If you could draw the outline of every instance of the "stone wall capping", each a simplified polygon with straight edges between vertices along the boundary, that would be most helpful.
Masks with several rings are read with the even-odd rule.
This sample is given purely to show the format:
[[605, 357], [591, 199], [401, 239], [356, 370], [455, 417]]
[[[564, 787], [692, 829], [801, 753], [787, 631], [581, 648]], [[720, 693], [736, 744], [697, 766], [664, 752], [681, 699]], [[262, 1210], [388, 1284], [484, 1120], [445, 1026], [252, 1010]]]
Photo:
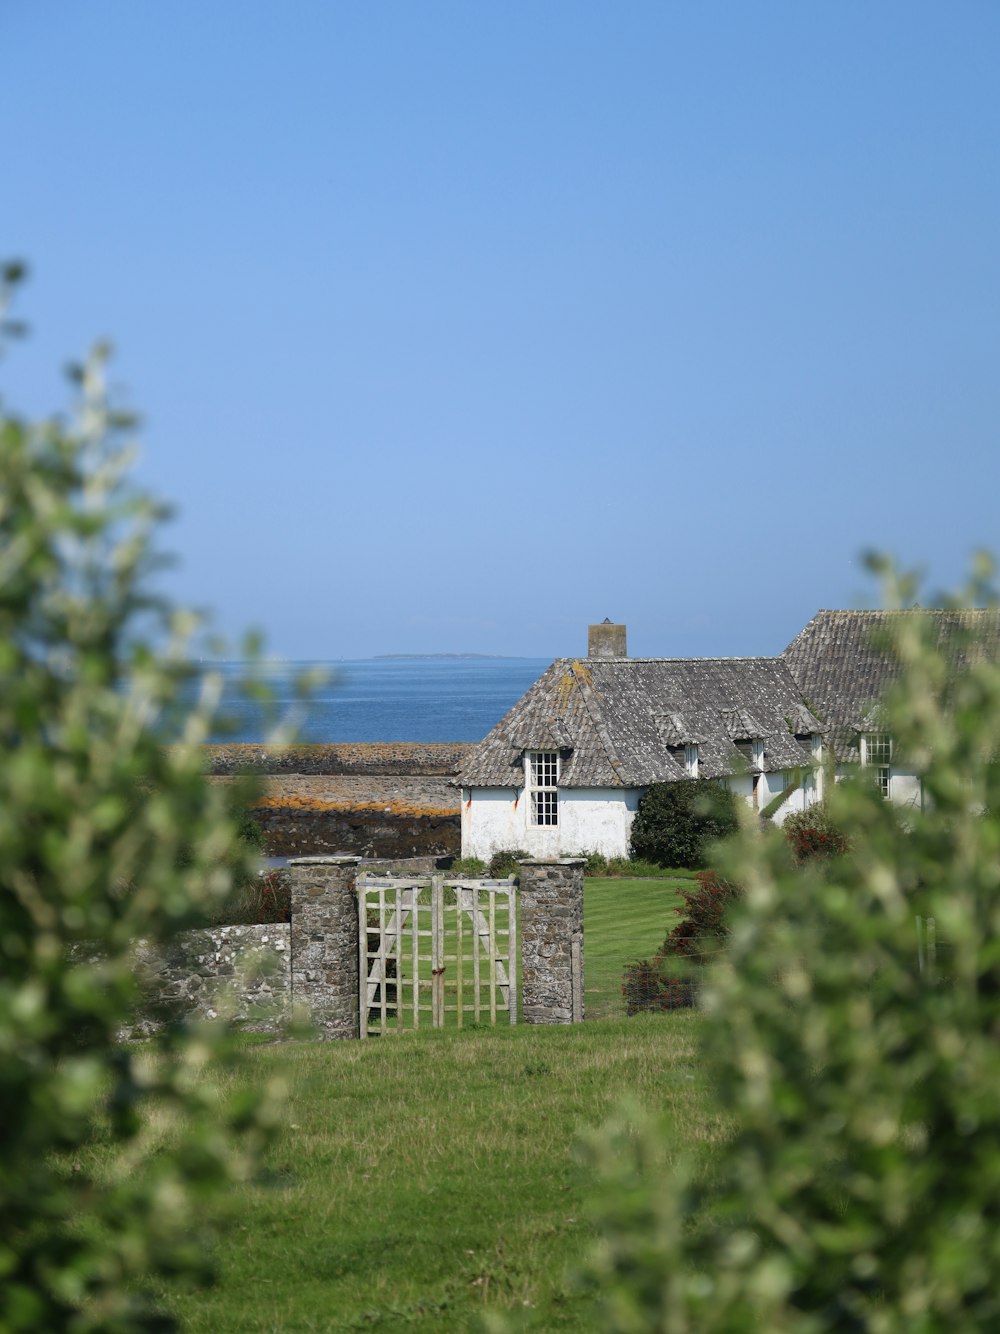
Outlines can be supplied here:
[[324, 865], [351, 866], [357, 865], [362, 859], [360, 855], [348, 854], [323, 854], [288, 858], [288, 866]]
[[529, 858], [519, 861], [520, 866], [564, 866], [568, 867], [585, 866], [586, 858], [562, 857], [560, 858]]

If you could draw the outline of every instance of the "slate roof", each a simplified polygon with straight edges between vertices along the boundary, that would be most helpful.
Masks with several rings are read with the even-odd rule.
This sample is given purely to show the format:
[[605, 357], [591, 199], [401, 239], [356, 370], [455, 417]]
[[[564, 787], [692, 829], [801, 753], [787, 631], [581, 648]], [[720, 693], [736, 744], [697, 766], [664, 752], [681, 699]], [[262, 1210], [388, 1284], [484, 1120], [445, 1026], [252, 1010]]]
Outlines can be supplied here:
[[524, 782], [523, 757], [524, 750], [560, 750], [560, 787], [639, 787], [685, 777], [685, 770], [669, 749], [696, 742], [699, 747], [699, 777], [718, 777], [745, 769], [747, 764], [734, 742], [756, 737], [764, 740], [763, 772], [804, 765], [808, 755], [794, 733], [823, 732], [822, 723], [811, 714], [786, 663], [778, 658], [662, 659], [557, 659], [485, 738], [462, 767], [454, 782], [465, 787], [522, 787]]
[[900, 672], [891, 648], [892, 638], [902, 625], [902, 618], [919, 617], [930, 623], [936, 645], [959, 671], [968, 664], [970, 655], [1000, 658], [1000, 618], [995, 610], [913, 609], [908, 610], [878, 611], [821, 610], [790, 643], [781, 656], [799, 684], [806, 703], [828, 725], [828, 738], [839, 761], [856, 761], [858, 732], [878, 730], [880, 700]]

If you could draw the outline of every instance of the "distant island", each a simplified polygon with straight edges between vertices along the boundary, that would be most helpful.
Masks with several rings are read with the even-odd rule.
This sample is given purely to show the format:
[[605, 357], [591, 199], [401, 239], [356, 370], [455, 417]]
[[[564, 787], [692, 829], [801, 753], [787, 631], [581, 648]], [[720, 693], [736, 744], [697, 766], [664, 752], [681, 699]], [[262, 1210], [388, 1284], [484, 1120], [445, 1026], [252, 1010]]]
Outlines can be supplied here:
[[512, 660], [509, 655], [474, 653], [393, 653], [376, 655], [374, 660]]

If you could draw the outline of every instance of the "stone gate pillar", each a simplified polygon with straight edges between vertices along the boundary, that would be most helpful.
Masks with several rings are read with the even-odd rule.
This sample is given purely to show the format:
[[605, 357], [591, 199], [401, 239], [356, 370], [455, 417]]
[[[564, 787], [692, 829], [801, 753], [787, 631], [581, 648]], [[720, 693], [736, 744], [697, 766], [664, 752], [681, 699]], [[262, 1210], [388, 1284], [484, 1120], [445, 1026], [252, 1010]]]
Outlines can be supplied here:
[[355, 887], [357, 856], [333, 855], [295, 858], [288, 861], [291, 878], [291, 976], [293, 1004], [304, 1007], [322, 1039], [350, 1038], [359, 1036], [359, 957], [358, 914]]
[[522, 996], [522, 1012], [525, 1023], [574, 1023], [583, 1021], [584, 928], [583, 917], [583, 859], [565, 858], [552, 860], [531, 859], [520, 863], [520, 893]]

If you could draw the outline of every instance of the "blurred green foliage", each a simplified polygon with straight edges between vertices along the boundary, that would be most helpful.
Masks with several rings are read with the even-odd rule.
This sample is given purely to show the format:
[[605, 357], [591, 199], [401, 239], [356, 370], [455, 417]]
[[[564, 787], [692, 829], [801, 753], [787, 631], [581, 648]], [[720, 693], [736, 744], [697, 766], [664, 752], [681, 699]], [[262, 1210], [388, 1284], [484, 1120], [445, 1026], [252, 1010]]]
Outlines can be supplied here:
[[[962, 673], [954, 675], [955, 651], [943, 656], [928, 618], [900, 616], [895, 644], [903, 675], [885, 701], [896, 758], [923, 778], [923, 809], [894, 807], [863, 781], [831, 784], [828, 814], [850, 839], [845, 855], [797, 864], [779, 831], [743, 831], [722, 868], [745, 885], [745, 898], [733, 908], [728, 949], [712, 970], [705, 990], [703, 1058], [731, 1131], [696, 1164], [678, 1157], [658, 1124], [628, 1110], [590, 1142], [605, 1185], [597, 1215], [601, 1239], [588, 1275], [604, 1301], [607, 1330], [683, 1333], [869, 1331], [873, 1334], [950, 1334], [1000, 1328], [1000, 846], [1000, 671], [992, 651], [977, 652], [973, 624]], [[972, 605], [993, 601], [989, 569], [982, 564], [968, 593]], [[933, 918], [939, 949], [917, 958]]]
[[[207, 736], [219, 686], [210, 676], [172, 747], [160, 746], [156, 724], [169, 714], [185, 676], [195, 618], [173, 611], [149, 592], [157, 560], [151, 538], [164, 510], [129, 482], [131, 422], [110, 409], [103, 383], [104, 348], [74, 372], [79, 394], [72, 420], [26, 421], [0, 403], [0, 1099], [4, 1108], [0, 1159], [0, 1330], [160, 1330], [171, 1326], [144, 1295], [141, 1277], [169, 1271], [206, 1279], [210, 1274], [203, 1196], [249, 1174], [277, 1114], [276, 1088], [241, 1090], [231, 1097], [203, 1073], [233, 1056], [223, 1026], [170, 1027], [153, 1043], [129, 1049], [115, 1040], [137, 999], [129, 941], [156, 941], [205, 918], [252, 869], [258, 853], [241, 833], [238, 813], [253, 802], [246, 784], [212, 785], [203, 776], [199, 745]], [[0, 292], [0, 332], [15, 327], [2, 319], [17, 272], [7, 267]]]

